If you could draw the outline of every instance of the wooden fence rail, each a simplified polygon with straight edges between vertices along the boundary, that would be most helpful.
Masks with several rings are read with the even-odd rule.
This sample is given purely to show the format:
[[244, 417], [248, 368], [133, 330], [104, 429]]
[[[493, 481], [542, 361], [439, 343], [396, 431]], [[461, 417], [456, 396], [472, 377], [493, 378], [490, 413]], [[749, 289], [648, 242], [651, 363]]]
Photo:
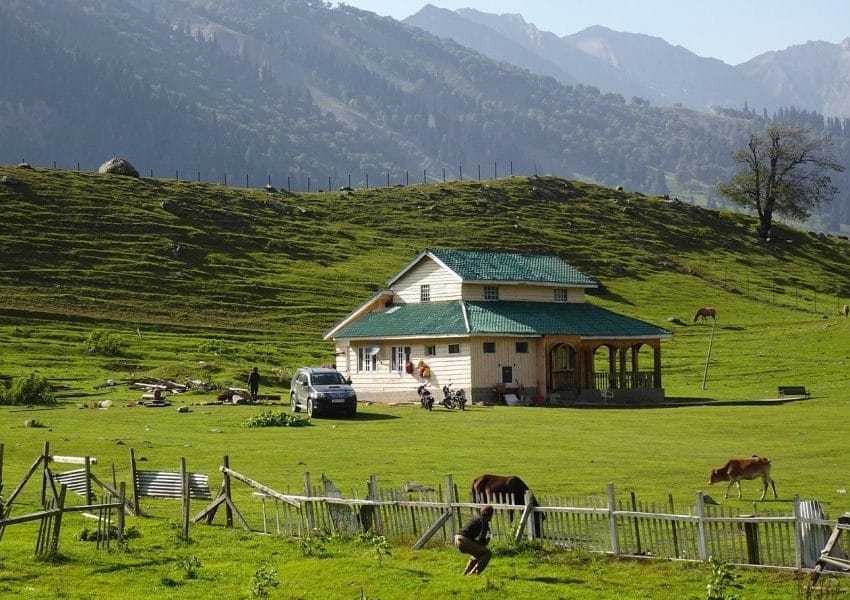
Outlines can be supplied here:
[[[671, 497], [666, 505], [642, 505], [632, 496], [630, 501], [617, 500], [613, 483], [607, 485], [606, 500], [590, 499], [589, 506], [563, 505], [539, 497], [540, 506], [532, 506], [530, 494], [520, 499], [492, 498], [490, 504], [496, 509], [491, 523], [492, 539], [505, 541], [522, 537], [561, 547], [616, 555], [704, 561], [713, 556], [730, 564], [803, 570], [814, 568], [825, 540], [836, 523], [820, 511], [818, 502], [795, 500], [794, 515], [759, 514], [743, 515], [731, 510], [706, 504], [702, 491], [696, 493], [694, 506], [676, 512]], [[373, 475], [366, 498], [344, 497], [323, 474], [321, 486], [315, 485], [306, 473], [303, 494], [282, 494], [227, 467], [221, 467], [227, 483], [231, 477], [255, 489], [253, 496], [262, 502], [262, 532], [288, 536], [309, 536], [315, 531], [333, 532], [370, 530], [390, 538], [414, 540], [414, 550], [432, 541], [450, 544], [456, 530], [483, 505], [472, 502], [460, 501], [451, 475], [446, 475], [445, 486], [437, 490], [420, 491], [380, 490]], [[535, 533], [529, 518], [534, 512], [544, 516], [541, 532]], [[274, 504], [274, 524], [268, 523], [270, 502]], [[214, 504], [233, 503], [229, 496], [218, 498]], [[845, 556], [850, 553], [846, 547], [836, 547], [836, 554]], [[212, 505], [195, 518], [209, 517]]]

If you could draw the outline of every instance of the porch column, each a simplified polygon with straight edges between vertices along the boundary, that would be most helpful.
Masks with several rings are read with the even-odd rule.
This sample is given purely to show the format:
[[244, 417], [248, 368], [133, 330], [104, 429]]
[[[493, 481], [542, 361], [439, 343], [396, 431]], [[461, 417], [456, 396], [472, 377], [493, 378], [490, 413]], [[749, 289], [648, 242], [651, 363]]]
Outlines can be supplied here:
[[655, 387], [659, 389], [663, 388], [661, 372], [661, 346], [659, 340], [655, 340], [652, 344], [654, 352], [654, 377]]
[[626, 357], [627, 349], [622, 347], [618, 348], [619, 360], [618, 387], [620, 389], [626, 389]]
[[536, 367], [537, 389], [537, 395], [541, 395], [547, 398], [548, 390], [549, 369], [551, 369], [549, 351], [545, 338], [540, 338], [536, 343], [538, 359]]

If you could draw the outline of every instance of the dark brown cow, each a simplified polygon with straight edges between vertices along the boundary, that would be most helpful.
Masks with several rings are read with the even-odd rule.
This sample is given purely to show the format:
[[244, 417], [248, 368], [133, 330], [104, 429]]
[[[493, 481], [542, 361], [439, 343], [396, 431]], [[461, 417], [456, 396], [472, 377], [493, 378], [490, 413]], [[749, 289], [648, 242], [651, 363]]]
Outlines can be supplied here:
[[709, 484], [725, 481], [729, 482], [724, 498], [728, 498], [728, 492], [734, 483], [738, 487], [738, 499], [742, 498], [741, 480], [752, 480], [760, 477], [763, 482], [763, 489], [760, 500], [764, 500], [769, 483], [773, 489], [774, 497], [778, 498], [774, 482], [770, 475], [771, 463], [769, 458], [754, 455], [749, 458], [730, 459], [723, 467], [711, 470]]
[[[505, 501], [518, 505], [524, 504], [526, 491], [531, 490], [522, 479], [516, 476], [507, 476], [486, 474], [480, 476], [474, 480], [471, 488], [473, 501], [480, 504], [492, 503], [496, 501]], [[542, 513], [534, 512], [534, 533], [536, 537], [542, 534], [542, 520], [546, 517]], [[531, 497], [532, 506], [537, 507], [539, 505], [533, 493]], [[513, 520], [513, 511], [509, 511], [509, 518]]]

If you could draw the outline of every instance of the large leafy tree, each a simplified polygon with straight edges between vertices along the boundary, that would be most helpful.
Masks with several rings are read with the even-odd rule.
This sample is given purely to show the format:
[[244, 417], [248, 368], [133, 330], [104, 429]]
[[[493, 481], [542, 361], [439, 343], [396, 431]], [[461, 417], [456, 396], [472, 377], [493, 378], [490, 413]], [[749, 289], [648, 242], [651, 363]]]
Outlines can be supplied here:
[[810, 216], [811, 210], [832, 199], [838, 190], [831, 182], [830, 171], [842, 172], [845, 168], [832, 158], [832, 142], [829, 136], [818, 136], [811, 130], [783, 123], [773, 123], [761, 134], [751, 133], [746, 148], [737, 151], [732, 157], [741, 168], [728, 182], [718, 185], [719, 192], [737, 205], [755, 210], [759, 218], [758, 237], [769, 240], [774, 214], [797, 220], [804, 220]]

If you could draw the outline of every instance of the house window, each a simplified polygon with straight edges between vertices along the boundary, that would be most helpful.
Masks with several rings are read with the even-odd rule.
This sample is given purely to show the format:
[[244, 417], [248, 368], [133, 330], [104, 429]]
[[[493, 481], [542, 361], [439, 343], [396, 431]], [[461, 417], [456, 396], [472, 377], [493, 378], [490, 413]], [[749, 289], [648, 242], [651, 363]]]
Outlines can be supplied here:
[[373, 372], [377, 371], [377, 355], [380, 348], [377, 346], [370, 346], [368, 347], [360, 347], [358, 350], [358, 366], [357, 368], [358, 372]]
[[516, 342], [515, 349], [516, 353], [528, 353], [528, 342]]
[[499, 300], [499, 290], [498, 286], [492, 285], [484, 285], [484, 300]]
[[495, 344], [495, 342], [483, 342], [483, 352], [486, 353], [495, 353], [496, 349]]
[[448, 353], [451, 354], [459, 354], [460, 352], [460, 345], [458, 344], [449, 344], [448, 347]]
[[436, 356], [436, 346], [434, 345], [426, 345], [424, 348], [424, 355], [427, 357], [431, 357]]
[[411, 351], [411, 347], [395, 346], [391, 348], [391, 371], [396, 372], [403, 372], [405, 363], [410, 360]]
[[430, 302], [430, 284], [421, 284], [420, 287], [420, 302]]
[[568, 295], [566, 288], [554, 288], [554, 302], [567, 302]]

